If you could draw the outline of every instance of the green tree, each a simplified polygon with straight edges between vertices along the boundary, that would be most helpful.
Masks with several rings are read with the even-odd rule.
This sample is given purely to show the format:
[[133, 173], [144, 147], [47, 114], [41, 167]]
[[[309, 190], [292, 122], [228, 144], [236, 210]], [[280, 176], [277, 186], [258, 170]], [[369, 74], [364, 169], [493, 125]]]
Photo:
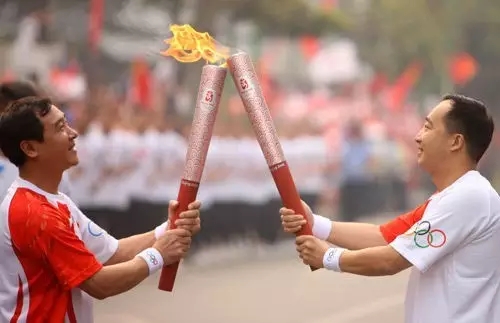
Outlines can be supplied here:
[[335, 32], [341, 32], [348, 29], [350, 25], [345, 15], [338, 11], [326, 12], [310, 5], [307, 1], [301, 0], [272, 1], [266, 0], [244, 0], [238, 2], [234, 9], [235, 19], [247, 19], [252, 20], [258, 24], [262, 31], [269, 35], [277, 34], [295, 36], [306, 34], [319, 35]]
[[432, 0], [406, 1], [392, 0], [379, 0], [370, 2], [366, 12], [356, 20], [358, 23], [353, 34], [360, 46], [361, 56], [377, 70], [386, 72], [390, 77], [397, 77], [411, 61], [418, 60], [424, 64], [425, 70], [418, 87], [425, 92], [447, 91], [451, 89], [451, 85], [447, 71], [449, 59], [452, 54], [464, 49], [463, 29], [468, 19], [473, 1], [461, 0], [448, 1]]
[[[500, 80], [500, 66], [498, 62], [500, 56], [500, 2], [487, 0], [425, 0], [411, 1], [389, 0], [370, 1], [366, 11], [359, 15], [350, 14], [351, 19], [356, 22], [352, 35], [358, 42], [363, 59], [371, 64], [376, 70], [385, 72], [393, 78], [398, 76], [411, 61], [420, 60], [425, 66], [424, 74], [417, 88], [423, 93], [436, 93], [453, 90], [481, 98], [492, 106], [497, 106], [500, 102], [500, 94], [497, 85]], [[449, 60], [452, 55], [464, 51], [470, 53], [479, 63], [479, 72], [473, 80], [463, 87], [453, 86], [449, 78], [448, 69]]]

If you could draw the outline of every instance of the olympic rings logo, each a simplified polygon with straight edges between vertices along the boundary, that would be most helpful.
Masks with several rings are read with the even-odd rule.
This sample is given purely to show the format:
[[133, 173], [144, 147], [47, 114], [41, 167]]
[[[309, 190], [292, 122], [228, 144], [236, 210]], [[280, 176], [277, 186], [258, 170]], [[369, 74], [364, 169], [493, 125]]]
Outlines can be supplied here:
[[147, 254], [149, 257], [150, 262], [154, 265], [156, 266], [159, 263], [157, 257], [156, 259], [155, 255], [148, 251]]
[[413, 235], [414, 244], [418, 247], [424, 249], [429, 247], [436, 248], [440, 248], [446, 243], [447, 237], [443, 230], [437, 229], [432, 229], [431, 225], [429, 221], [422, 221], [416, 225], [414, 230], [405, 235]]

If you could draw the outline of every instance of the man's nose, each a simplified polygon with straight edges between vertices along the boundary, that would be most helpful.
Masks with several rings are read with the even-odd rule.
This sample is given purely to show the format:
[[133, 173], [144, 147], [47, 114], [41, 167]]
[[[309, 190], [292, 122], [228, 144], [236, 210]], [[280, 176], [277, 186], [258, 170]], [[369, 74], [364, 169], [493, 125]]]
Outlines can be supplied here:
[[420, 130], [416, 135], [414, 139], [416, 143], [420, 143], [421, 141], [421, 135], [422, 131]]
[[70, 136], [71, 139], [76, 139], [79, 135], [77, 131], [73, 128], [72, 127], [68, 127], [68, 129]]

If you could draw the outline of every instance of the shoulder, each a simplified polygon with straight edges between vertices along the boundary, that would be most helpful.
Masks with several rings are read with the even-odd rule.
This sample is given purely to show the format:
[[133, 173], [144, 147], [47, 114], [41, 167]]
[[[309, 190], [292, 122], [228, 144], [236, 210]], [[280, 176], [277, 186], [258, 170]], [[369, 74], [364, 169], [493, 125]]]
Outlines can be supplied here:
[[462, 214], [469, 216], [473, 214], [480, 215], [486, 215], [490, 207], [490, 196], [491, 187], [488, 181], [479, 175], [467, 175], [448, 188], [432, 197], [429, 206], [432, 209], [438, 209], [444, 212], [450, 212], [458, 214]]
[[18, 235], [22, 233], [22, 235], [34, 237], [43, 234], [48, 234], [54, 230], [60, 229], [69, 224], [69, 217], [64, 216], [63, 212], [53, 205], [43, 196], [24, 188], [18, 188], [14, 194], [8, 206], [8, 222], [11, 235]]

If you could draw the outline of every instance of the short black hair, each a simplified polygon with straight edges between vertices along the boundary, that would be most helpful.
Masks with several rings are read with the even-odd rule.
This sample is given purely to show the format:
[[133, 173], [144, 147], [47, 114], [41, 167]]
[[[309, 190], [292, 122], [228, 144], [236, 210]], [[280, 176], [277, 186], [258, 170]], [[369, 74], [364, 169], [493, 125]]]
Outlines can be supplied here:
[[26, 161], [26, 156], [20, 147], [21, 143], [26, 140], [34, 140], [42, 143], [44, 139], [44, 128], [40, 118], [48, 114], [52, 106], [52, 102], [47, 98], [31, 97], [27, 97], [11, 102], [0, 115], [0, 148], [5, 156], [15, 165], [19, 167], [23, 166]]
[[16, 81], [12, 81], [8, 82], [0, 83], [0, 113], [7, 107], [10, 102], [26, 97], [33, 96], [38, 96], [39, 94], [38, 92], [32, 84], [28, 82]]
[[494, 129], [494, 123], [493, 119], [484, 103], [480, 101], [463, 95], [455, 94], [448, 94], [443, 96], [442, 100], [450, 100], [452, 103], [452, 107], [445, 117], [445, 124], [448, 132], [462, 134], [464, 137], [469, 157], [476, 163], [478, 163], [488, 148], [492, 140]]

